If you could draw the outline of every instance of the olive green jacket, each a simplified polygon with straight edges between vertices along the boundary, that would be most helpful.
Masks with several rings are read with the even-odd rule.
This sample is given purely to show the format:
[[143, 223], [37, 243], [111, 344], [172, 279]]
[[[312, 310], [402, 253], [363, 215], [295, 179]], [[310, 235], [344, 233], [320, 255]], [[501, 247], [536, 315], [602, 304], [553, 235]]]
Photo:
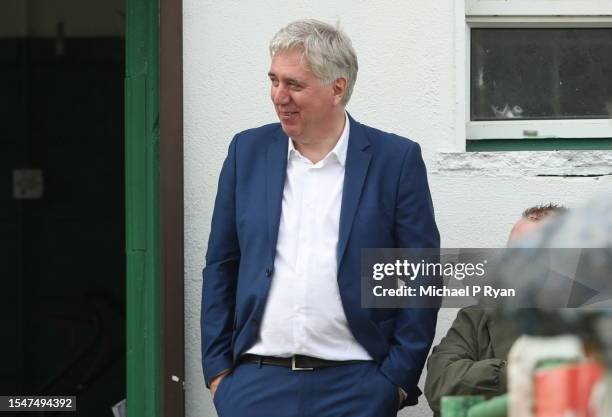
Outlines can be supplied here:
[[506, 361], [511, 346], [519, 335], [519, 331], [513, 322], [502, 321], [492, 315], [491, 311], [473, 306], [461, 309], [447, 334], [433, 350], [427, 362], [427, 374], [424, 393], [435, 416], [440, 416], [440, 399], [447, 395], [483, 395], [491, 397], [505, 393], [507, 388]]

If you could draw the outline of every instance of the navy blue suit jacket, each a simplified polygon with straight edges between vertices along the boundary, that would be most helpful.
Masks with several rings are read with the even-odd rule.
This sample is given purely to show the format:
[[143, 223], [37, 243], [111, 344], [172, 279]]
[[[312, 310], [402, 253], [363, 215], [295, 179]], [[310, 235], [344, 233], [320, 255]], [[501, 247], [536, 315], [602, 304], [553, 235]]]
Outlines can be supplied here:
[[[409, 394], [404, 405], [415, 404], [420, 393], [417, 384], [435, 333], [437, 309], [361, 309], [360, 304], [360, 257], [362, 248], [389, 248], [394, 247], [439, 248], [439, 239], [424, 165], [418, 143], [363, 125], [350, 118], [350, 126], [341, 209], [337, 252], [338, 266], [337, 278], [343, 306], [351, 331], [356, 339], [380, 365], [380, 372]], [[220, 176], [203, 276], [202, 321], [202, 359], [206, 384], [221, 371], [235, 367], [238, 359], [256, 340], [272, 279], [287, 161], [288, 137], [277, 123], [238, 133], [231, 142]]]

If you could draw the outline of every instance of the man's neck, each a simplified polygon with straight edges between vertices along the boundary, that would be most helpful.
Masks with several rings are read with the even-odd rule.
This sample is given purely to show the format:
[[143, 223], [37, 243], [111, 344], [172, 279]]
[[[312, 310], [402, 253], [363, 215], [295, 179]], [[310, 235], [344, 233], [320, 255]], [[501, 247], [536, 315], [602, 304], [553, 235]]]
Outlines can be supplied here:
[[302, 155], [310, 160], [314, 165], [320, 161], [333, 149], [340, 138], [345, 126], [346, 116], [343, 108], [332, 120], [330, 128], [326, 131], [325, 135], [319, 138], [311, 138], [307, 140], [294, 141], [294, 146]]

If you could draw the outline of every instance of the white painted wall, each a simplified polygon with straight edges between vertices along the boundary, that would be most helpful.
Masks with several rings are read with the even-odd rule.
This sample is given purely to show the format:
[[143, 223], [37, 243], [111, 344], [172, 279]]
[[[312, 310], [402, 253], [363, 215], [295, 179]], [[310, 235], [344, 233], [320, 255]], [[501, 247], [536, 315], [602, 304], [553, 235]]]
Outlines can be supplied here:
[[[200, 328], [201, 273], [219, 172], [231, 137], [238, 131], [276, 121], [269, 97], [267, 44], [275, 32], [289, 21], [301, 18], [315, 18], [334, 23], [338, 20], [352, 39], [360, 64], [359, 76], [348, 111], [361, 122], [417, 140], [423, 149], [444, 247], [504, 247], [509, 229], [525, 207], [553, 200], [573, 207], [592, 194], [612, 187], [611, 176], [571, 178], [553, 176], [579, 173], [583, 175], [612, 173], [610, 152], [599, 152], [468, 154], [460, 152], [464, 145], [464, 43], [463, 2], [459, 0], [402, 0], [282, 1], [228, 0], [220, 1], [184, 0], [185, 254], [186, 403], [188, 417], [215, 416], [209, 392], [204, 387], [200, 359]], [[441, 311], [438, 338], [445, 333], [456, 312]], [[401, 412], [401, 416], [427, 416], [431, 414], [423, 397], [418, 408]]]

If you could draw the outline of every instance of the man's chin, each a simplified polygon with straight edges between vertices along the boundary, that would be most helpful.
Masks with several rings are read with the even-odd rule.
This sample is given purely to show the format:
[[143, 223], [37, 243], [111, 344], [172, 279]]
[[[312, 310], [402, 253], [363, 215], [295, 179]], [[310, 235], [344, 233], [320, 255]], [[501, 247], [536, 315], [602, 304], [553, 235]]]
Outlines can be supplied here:
[[295, 125], [283, 123], [281, 120], [281, 127], [284, 132], [290, 137], [293, 138], [297, 137], [299, 134], [299, 130]]

